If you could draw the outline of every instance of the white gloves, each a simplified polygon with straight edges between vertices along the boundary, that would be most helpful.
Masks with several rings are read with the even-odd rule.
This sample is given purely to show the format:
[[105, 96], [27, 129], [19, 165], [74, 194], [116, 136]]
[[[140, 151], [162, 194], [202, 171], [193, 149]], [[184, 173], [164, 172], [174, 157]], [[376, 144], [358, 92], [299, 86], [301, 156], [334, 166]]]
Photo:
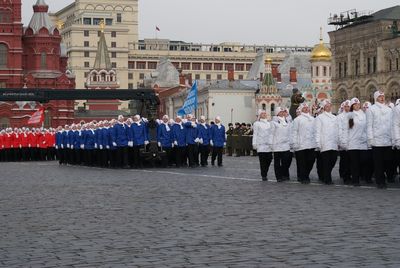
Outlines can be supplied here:
[[98, 147], [97, 143], [96, 142], [94, 146], [96, 150]]
[[28, 147], [31, 148], [31, 144], [28, 144]]
[[[58, 149], [58, 145], [55, 145], [55, 149]], [[29, 145], [29, 147], [30, 147], [30, 146]]]
[[194, 141], [196, 142], [194, 143], [199, 143], [200, 141], [199, 137], [198, 139], [197, 137]]
[[69, 146], [72, 148], [70, 149], [74, 149], [74, 146], [73, 145]]
[[224, 142], [224, 148], [226, 146], [226, 142]]
[[171, 148], [174, 148], [175, 144], [173, 142], [171, 146], [173, 147]]
[[129, 141], [128, 144], [129, 147], [133, 147], [133, 141]]
[[210, 140], [210, 145], [213, 146], [214, 146], [213, 140]]
[[67, 148], [70, 148], [70, 144], [67, 144]]
[[19, 148], [22, 148], [22, 145], [20, 143]]
[[[62, 144], [61, 143], [61, 148], [64, 149], [64, 145]], [[30, 146], [29, 145], [29, 147], [30, 147]]]
[[110, 149], [110, 146], [108, 145], [105, 147], [108, 149]]
[[150, 142], [146, 140], [144, 143], [146, 145], [150, 144], [148, 143]]
[[158, 142], [158, 147], [161, 147], [161, 142]]
[[315, 150], [315, 151], [320, 152], [321, 150], [318, 146]]
[[257, 144], [252, 144], [253, 149], [256, 150], [257, 150]]
[[84, 149], [84, 144], [81, 144], [80, 147], [82, 149]]
[[204, 142], [202, 138], [200, 138], [199, 141], [200, 144], [203, 144]]
[[102, 151], [103, 149], [103, 145], [100, 145], [99, 147]]
[[175, 140], [173, 144], [177, 146], [178, 146], [178, 142], [176, 141]]
[[117, 146], [116, 142], [114, 142], [112, 143], [114, 147], [118, 147]]

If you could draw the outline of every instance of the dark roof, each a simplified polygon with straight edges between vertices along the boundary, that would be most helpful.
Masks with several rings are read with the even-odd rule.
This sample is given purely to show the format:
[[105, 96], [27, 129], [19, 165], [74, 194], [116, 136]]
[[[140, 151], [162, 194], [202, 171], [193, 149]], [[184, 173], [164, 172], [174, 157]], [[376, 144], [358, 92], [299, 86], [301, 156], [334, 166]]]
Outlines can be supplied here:
[[373, 20], [396, 20], [400, 19], [400, 5], [399, 5], [388, 8], [384, 9], [383, 9], [372, 14], [373, 18]]

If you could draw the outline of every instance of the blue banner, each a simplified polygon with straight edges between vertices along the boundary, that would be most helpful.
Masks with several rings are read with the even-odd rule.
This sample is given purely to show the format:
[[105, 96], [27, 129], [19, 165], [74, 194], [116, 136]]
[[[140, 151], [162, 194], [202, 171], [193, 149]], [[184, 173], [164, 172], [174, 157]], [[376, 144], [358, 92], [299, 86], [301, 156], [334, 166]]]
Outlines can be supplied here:
[[197, 108], [198, 104], [197, 96], [198, 90], [197, 81], [194, 81], [194, 82], [190, 91], [182, 108], [178, 110], [177, 114], [180, 116], [182, 116], [193, 113]]

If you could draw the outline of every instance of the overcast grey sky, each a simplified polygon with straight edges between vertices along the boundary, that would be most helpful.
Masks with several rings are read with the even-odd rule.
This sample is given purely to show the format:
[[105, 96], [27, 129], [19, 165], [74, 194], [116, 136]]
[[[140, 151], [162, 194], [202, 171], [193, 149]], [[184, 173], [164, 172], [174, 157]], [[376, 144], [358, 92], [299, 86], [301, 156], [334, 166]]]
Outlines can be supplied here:
[[[326, 32], [335, 29], [327, 24], [327, 20], [331, 13], [338, 13], [355, 8], [359, 11], [368, 10], [376, 11], [399, 4], [399, 0], [336, 0], [332, 1], [316, 0], [289, 0], [283, 1], [256, 0], [139, 0], [139, 38], [154, 38], [156, 24], [161, 30], [157, 37], [190, 42], [215, 43], [230, 41], [239, 42], [247, 44], [292, 45], [313, 45], [317, 43], [319, 38], [319, 26], [324, 27], [325, 41], [329, 41]], [[32, 6], [37, 0], [23, 0], [23, 23], [28, 24], [32, 13]], [[73, 2], [73, 0], [45, 0], [50, 7], [50, 11], [56, 11]]]

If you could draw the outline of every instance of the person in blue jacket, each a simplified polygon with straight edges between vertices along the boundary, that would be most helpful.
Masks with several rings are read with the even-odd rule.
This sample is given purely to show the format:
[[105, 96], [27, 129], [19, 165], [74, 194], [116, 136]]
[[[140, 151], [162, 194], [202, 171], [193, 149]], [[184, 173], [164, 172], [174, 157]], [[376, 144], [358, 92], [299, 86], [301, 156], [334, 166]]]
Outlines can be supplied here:
[[94, 156], [95, 150], [94, 152], [96, 140], [95, 132], [95, 128], [93, 123], [90, 123], [88, 129], [85, 131], [84, 136], [84, 143], [85, 157], [85, 161], [86, 165], [90, 166], [94, 166], [94, 160], [95, 154]]
[[82, 163], [82, 158], [81, 141], [81, 134], [82, 130], [81, 128], [81, 124], [77, 124], [76, 126], [76, 130], [74, 133], [74, 143], [73, 141], [74, 147], [74, 156], [75, 162], [77, 165], [81, 165]]
[[60, 166], [62, 163], [63, 165], [65, 161], [65, 157], [63, 149], [63, 134], [64, 130], [63, 130], [62, 126], [58, 126], [57, 131], [55, 135], [56, 142], [57, 158], [59, 162]]
[[120, 114], [118, 117], [118, 122], [114, 125], [113, 130], [113, 141], [112, 145], [117, 148], [116, 157], [116, 162], [117, 166], [123, 168], [128, 166], [128, 128], [124, 121], [124, 117]]
[[196, 118], [192, 115], [188, 115], [187, 117], [187, 121], [184, 125], [186, 129], [186, 135], [187, 153], [189, 161], [189, 166], [193, 168], [199, 166], [198, 152], [198, 142], [199, 144], [198, 131], [197, 127]]
[[206, 119], [205, 116], [201, 116], [200, 119], [200, 124], [198, 124], [198, 129], [199, 147], [200, 159], [200, 163], [202, 167], [206, 167], [208, 164], [208, 158], [210, 151], [209, 152], [210, 140], [211, 129], [210, 126], [206, 123]]
[[178, 116], [177, 116], [175, 120], [175, 122], [172, 127], [172, 135], [174, 146], [175, 159], [176, 163], [176, 167], [180, 167], [184, 164], [183, 162], [186, 157], [186, 150], [187, 146], [186, 141], [186, 129], [183, 124], [182, 119], [182, 117]]
[[107, 151], [107, 158], [109, 162], [109, 166], [112, 168], [116, 168], [117, 166], [117, 147], [113, 145], [113, 139], [114, 127], [117, 123], [117, 120], [113, 119], [109, 122], [110, 123], [105, 124], [106, 128], [106, 133], [105, 144]]
[[169, 123], [169, 119], [168, 115], [163, 115], [162, 120], [159, 124], [157, 128], [157, 138], [158, 146], [167, 153], [167, 164], [168, 166], [172, 166], [172, 161], [173, 159], [172, 154], [172, 150], [174, 145], [173, 142], [172, 127]]
[[69, 125], [65, 125], [64, 130], [62, 133], [62, 143], [61, 145], [64, 157], [64, 159], [63, 164], [67, 164], [70, 163], [70, 157], [69, 150], [70, 146], [69, 141], [69, 136], [70, 129]]
[[131, 135], [133, 138], [134, 166], [132, 167], [137, 168], [142, 167], [143, 164], [140, 158], [140, 149], [143, 149], [149, 142], [147, 137], [147, 133], [146, 122], [142, 120], [140, 116], [136, 114], [133, 118], [133, 122], [131, 128]]
[[211, 134], [210, 145], [213, 147], [212, 152], [212, 158], [211, 162], [214, 167], [215, 163], [216, 158], [218, 158], [217, 162], [219, 167], [222, 167], [223, 165], [222, 161], [223, 149], [226, 143], [225, 128], [221, 123], [221, 119], [218, 115], [215, 119], [215, 124], [211, 129]]

